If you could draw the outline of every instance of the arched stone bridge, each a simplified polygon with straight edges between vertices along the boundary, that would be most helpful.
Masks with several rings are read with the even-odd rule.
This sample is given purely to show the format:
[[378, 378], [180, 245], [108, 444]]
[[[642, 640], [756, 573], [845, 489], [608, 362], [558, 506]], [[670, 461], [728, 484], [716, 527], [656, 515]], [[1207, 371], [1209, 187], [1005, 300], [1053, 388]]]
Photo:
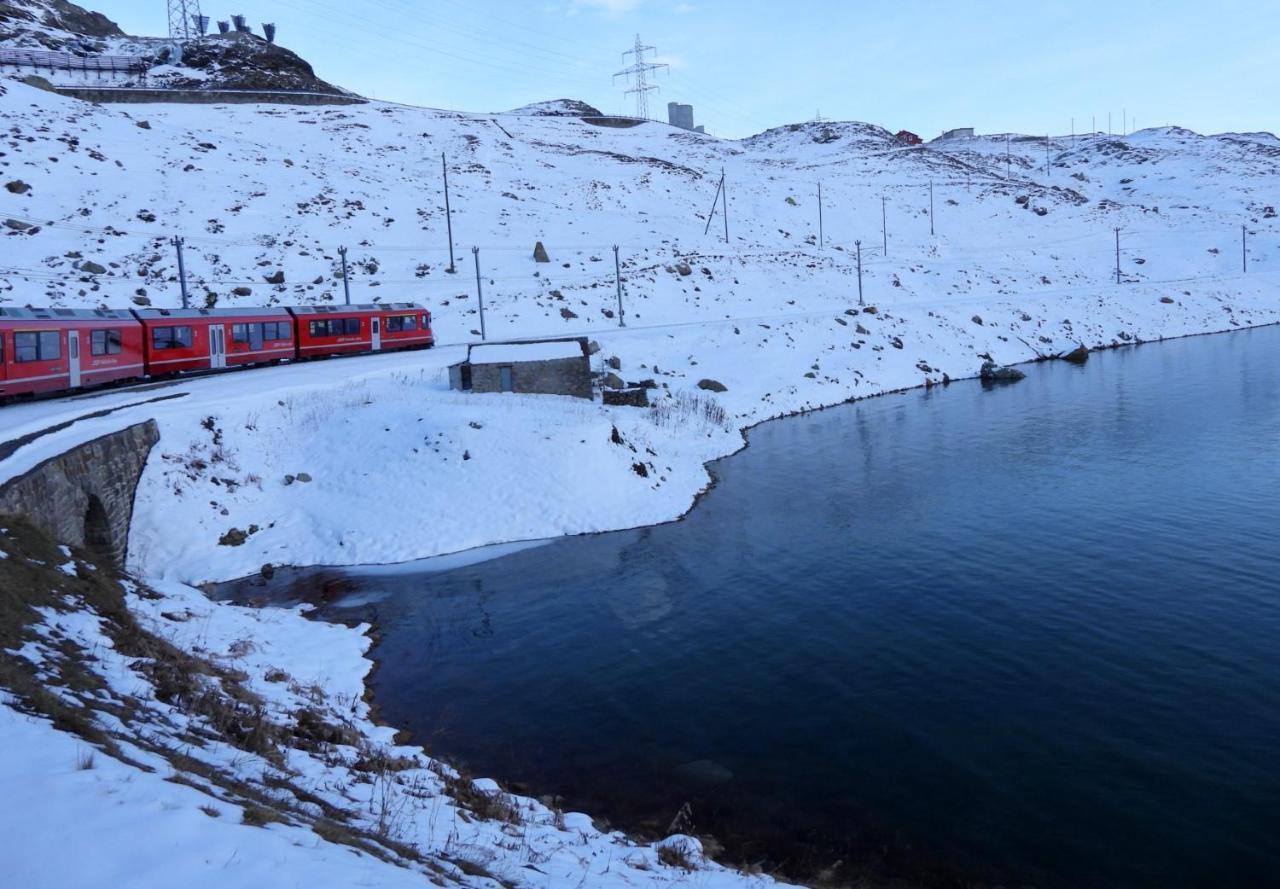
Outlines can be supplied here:
[[0, 514], [22, 515], [63, 543], [87, 548], [124, 566], [136, 489], [151, 449], [159, 441], [159, 429], [152, 419], [77, 446], [0, 486]]

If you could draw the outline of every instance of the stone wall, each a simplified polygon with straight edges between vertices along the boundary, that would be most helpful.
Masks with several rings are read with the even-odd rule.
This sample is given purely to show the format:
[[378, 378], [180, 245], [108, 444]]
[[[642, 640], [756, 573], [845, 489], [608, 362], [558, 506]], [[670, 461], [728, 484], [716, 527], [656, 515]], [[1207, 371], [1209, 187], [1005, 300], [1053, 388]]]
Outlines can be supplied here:
[[358, 97], [336, 94], [249, 90], [197, 90], [55, 86], [54, 90], [61, 95], [97, 103], [172, 103], [195, 104], [233, 104], [256, 103], [304, 105], [335, 105], [364, 104], [366, 100]]
[[471, 384], [473, 392], [501, 392], [501, 368], [510, 366], [512, 374], [512, 391], [517, 393], [566, 395], [588, 399], [593, 399], [592, 381], [589, 358], [584, 356], [549, 360], [513, 362], [509, 364], [471, 364]]
[[0, 514], [23, 515], [62, 543], [90, 548], [120, 565], [124, 564], [136, 490], [151, 449], [159, 440], [159, 430], [154, 421], [147, 421], [80, 445], [59, 456], [46, 461], [27, 473], [0, 486]]

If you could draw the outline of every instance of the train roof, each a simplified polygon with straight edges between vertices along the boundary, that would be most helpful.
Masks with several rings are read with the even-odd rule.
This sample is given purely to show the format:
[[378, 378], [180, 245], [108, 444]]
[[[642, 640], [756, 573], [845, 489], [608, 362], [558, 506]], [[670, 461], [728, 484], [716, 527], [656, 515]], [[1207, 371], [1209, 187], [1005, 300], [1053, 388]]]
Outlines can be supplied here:
[[356, 304], [291, 306], [290, 311], [296, 315], [319, 314], [330, 314], [348, 312], [386, 311], [426, 311], [425, 307], [414, 303], [407, 302], [392, 303]]
[[127, 310], [103, 309], [80, 309], [33, 307], [0, 307], [0, 320], [46, 320], [79, 321], [133, 319], [133, 315]]
[[242, 308], [212, 308], [186, 309], [148, 308], [133, 310], [141, 320], [150, 321], [172, 319], [253, 317], [276, 318], [288, 317], [288, 311], [283, 307], [266, 308], [260, 307], [246, 307]]

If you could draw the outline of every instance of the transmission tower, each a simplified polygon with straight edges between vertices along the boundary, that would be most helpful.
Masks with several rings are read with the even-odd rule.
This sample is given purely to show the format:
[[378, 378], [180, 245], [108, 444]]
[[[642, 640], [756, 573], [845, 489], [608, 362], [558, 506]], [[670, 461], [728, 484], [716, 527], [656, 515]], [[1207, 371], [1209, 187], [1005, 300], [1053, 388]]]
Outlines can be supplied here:
[[178, 44], [201, 36], [201, 14], [199, 0], [167, 0], [169, 35], [170, 39]]
[[636, 100], [636, 117], [648, 120], [648, 92], [660, 89], [657, 85], [648, 83], [648, 74], [662, 68], [670, 67], [664, 63], [645, 62], [645, 53], [656, 52], [656, 47], [644, 45], [638, 33], [633, 48], [623, 53], [624, 62], [627, 56], [634, 56], [634, 64], [615, 74], [614, 79], [625, 76], [633, 79], [633, 86], [626, 91], [626, 95], [635, 94]]

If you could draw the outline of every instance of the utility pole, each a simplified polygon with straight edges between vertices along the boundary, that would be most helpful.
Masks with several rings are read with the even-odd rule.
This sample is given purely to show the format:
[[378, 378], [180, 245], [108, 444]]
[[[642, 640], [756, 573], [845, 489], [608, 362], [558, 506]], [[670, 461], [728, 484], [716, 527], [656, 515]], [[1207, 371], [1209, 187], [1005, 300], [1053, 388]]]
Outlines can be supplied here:
[[1115, 227], [1115, 240], [1116, 282], [1118, 286], [1121, 282], [1120, 249], [1120, 227]]
[[934, 193], [932, 179], [929, 182], [929, 206], [930, 232], [931, 236], [935, 236], [934, 211]]
[[723, 187], [724, 182], [723, 177], [723, 170], [722, 176], [717, 185], [717, 190], [714, 198], [712, 207], [709, 212], [704, 230], [704, 236], [709, 232], [709, 227], [714, 215]]
[[456, 272], [454, 257], [454, 247], [451, 223], [451, 213], [447, 173], [447, 162], [444, 152], [441, 154], [446, 210], [447, 232], [450, 263], [446, 271], [451, 274]]
[[818, 207], [819, 237], [819, 245], [821, 249], [824, 245], [823, 210], [822, 189], [821, 180], [817, 185]]
[[887, 257], [887, 212], [886, 208], [887, 198], [882, 195], [882, 228], [883, 250], [884, 255]]
[[337, 249], [341, 259], [342, 275], [344, 291], [345, 304], [350, 305], [349, 279], [347, 259], [347, 247], [341, 246]]
[[169, 37], [172, 42], [179, 45], [200, 36], [201, 14], [199, 0], [167, 0]]
[[486, 339], [486, 332], [484, 316], [484, 310], [479, 258], [479, 250], [478, 246], [473, 246], [472, 250], [475, 263], [476, 282], [478, 301], [481, 332], [482, 341]]
[[855, 240], [857, 263], [859, 306], [864, 306], [863, 290], [862, 265], [860, 248], [861, 240]]
[[171, 240], [171, 245], [176, 248], [182, 307], [184, 309], [189, 308], [189, 298], [186, 284], [183, 252], [184, 238], [179, 236], [174, 236]]
[[618, 245], [613, 245], [613, 250], [615, 257], [615, 278], [617, 293], [619, 324], [620, 327], [625, 327], [623, 303], [623, 292], [620, 274], [620, 270], [619, 249]]
[[648, 83], [647, 78], [650, 73], [669, 66], [664, 63], [645, 62], [645, 53], [656, 52], [656, 47], [644, 45], [638, 33], [633, 48], [622, 54], [624, 63], [628, 55], [634, 55], [634, 64], [614, 74], [615, 83], [618, 77], [630, 77], [634, 79], [634, 85], [624, 92], [627, 94], [634, 94], [636, 99], [637, 118], [649, 120], [648, 103], [648, 92], [660, 89], [657, 85]]

